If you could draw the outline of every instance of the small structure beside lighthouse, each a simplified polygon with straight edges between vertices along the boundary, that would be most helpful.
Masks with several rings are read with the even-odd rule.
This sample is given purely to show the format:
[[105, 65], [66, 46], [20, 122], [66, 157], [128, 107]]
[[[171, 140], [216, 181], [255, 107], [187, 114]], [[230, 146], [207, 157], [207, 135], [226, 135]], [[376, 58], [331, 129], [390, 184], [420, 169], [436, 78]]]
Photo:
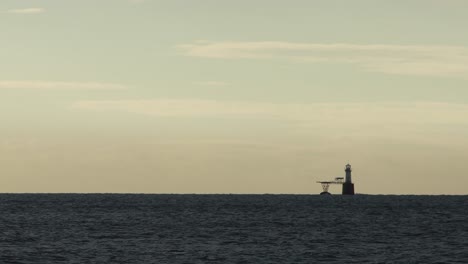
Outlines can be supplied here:
[[346, 173], [345, 177], [345, 181], [342, 186], [342, 194], [345, 195], [353, 195], [355, 194], [354, 189], [354, 184], [352, 183], [351, 174], [352, 169], [350, 164], [347, 164], [345, 167], [345, 171]]
[[333, 184], [334, 185], [339, 184], [337, 185], [342, 185], [342, 194], [345, 195], [353, 195], [355, 194], [354, 189], [354, 184], [352, 183], [351, 174], [352, 169], [350, 164], [345, 165], [345, 178], [341, 177], [338, 177], [333, 180], [329, 181], [320, 181], [316, 182], [322, 185], [323, 192], [319, 193], [322, 195], [328, 195], [332, 194], [328, 192], [329, 187]]

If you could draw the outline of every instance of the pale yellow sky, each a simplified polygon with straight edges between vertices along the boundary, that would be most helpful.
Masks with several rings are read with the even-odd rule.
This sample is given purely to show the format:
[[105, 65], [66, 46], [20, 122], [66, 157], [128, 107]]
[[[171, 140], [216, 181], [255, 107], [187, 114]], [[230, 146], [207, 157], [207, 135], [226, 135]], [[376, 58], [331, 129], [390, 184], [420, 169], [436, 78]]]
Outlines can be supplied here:
[[[330, 0], [257, 1], [107, 0], [99, 1], [5, 0], [0, 3], [0, 186], [0, 192], [97, 192], [152, 193], [273, 193], [318, 194], [322, 188], [315, 182], [344, 175], [344, 165], [351, 162], [357, 193], [380, 194], [466, 194], [467, 179], [464, 166], [468, 158], [468, 38], [466, 33], [468, 2], [456, 0], [421, 0], [399, 1], [369, 0], [344, 1]], [[339, 188], [330, 188], [331, 193], [340, 193]]]

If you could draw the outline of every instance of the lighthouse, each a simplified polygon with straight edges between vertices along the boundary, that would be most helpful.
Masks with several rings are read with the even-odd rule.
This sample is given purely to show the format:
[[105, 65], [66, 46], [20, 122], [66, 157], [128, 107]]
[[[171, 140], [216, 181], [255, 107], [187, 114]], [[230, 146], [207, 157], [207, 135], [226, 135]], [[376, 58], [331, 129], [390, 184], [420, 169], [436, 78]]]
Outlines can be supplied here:
[[345, 181], [342, 186], [342, 194], [345, 195], [354, 195], [354, 184], [352, 183], [351, 174], [352, 169], [350, 164], [348, 164], [345, 166], [345, 170], [346, 174], [345, 177]]

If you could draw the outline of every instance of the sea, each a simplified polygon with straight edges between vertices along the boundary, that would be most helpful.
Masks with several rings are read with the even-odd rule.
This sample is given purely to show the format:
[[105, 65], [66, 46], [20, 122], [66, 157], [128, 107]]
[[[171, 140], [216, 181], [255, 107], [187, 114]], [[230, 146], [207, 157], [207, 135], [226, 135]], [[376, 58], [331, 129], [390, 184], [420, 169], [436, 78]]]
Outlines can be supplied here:
[[0, 263], [337, 263], [468, 263], [468, 196], [357, 195], [353, 196], [329, 195], [161, 195], [139, 194], [0, 194]]

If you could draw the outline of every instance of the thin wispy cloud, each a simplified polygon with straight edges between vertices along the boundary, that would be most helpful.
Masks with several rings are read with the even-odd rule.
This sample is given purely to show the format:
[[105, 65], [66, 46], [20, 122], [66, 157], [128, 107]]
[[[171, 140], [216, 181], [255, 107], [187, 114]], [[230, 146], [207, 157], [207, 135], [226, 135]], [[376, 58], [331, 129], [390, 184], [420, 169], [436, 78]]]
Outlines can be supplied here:
[[26, 8], [22, 9], [11, 9], [7, 11], [8, 13], [15, 14], [26, 14], [24, 15], [33, 14], [37, 14], [44, 13], [46, 10], [43, 8]]
[[188, 118], [235, 118], [258, 119], [280, 119], [307, 122], [312, 121], [316, 124], [348, 124], [354, 127], [360, 123], [374, 126], [378, 124], [385, 126], [393, 124], [421, 125], [436, 124], [463, 124], [468, 125], [468, 105], [430, 102], [398, 103], [327, 103], [297, 104], [239, 101], [227, 101], [192, 99], [155, 99], [151, 100], [122, 100], [80, 101], [73, 104], [73, 108], [97, 111], [126, 112], [161, 117]]
[[194, 82], [195, 85], [202, 86], [219, 87], [227, 86], [230, 85], [229, 83], [220, 81], [200, 81], [198, 82]]
[[281, 59], [314, 63], [336, 63], [356, 65], [366, 71], [394, 74], [432, 76], [447, 76], [467, 78], [468, 74], [468, 47], [460, 46], [409, 45], [368, 45], [340, 43], [336, 44], [308, 43], [278, 42], [215, 42], [200, 41], [176, 46], [187, 56], [222, 59]]
[[126, 89], [127, 87], [123, 85], [119, 84], [112, 83], [90, 82], [66, 82], [44, 81], [21, 81], [9, 80], [0, 81], [0, 89], [24, 89], [47, 90], [109, 90], [113, 90]]
[[146, 0], [128, 0], [130, 3], [135, 4], [140, 4], [148, 1]]

